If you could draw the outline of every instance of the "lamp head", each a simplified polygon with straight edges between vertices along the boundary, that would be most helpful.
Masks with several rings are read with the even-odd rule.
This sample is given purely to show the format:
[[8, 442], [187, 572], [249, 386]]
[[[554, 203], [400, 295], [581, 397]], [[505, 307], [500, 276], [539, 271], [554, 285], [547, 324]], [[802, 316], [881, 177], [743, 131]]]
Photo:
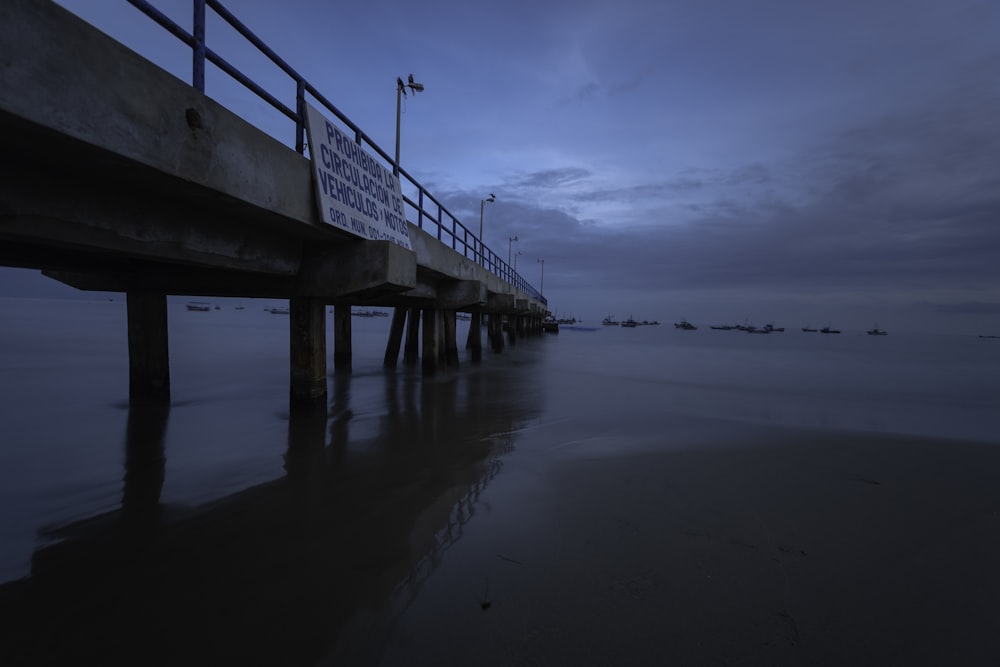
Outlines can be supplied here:
[[492, 203], [495, 202], [495, 196], [492, 192], [489, 197], [485, 201]]

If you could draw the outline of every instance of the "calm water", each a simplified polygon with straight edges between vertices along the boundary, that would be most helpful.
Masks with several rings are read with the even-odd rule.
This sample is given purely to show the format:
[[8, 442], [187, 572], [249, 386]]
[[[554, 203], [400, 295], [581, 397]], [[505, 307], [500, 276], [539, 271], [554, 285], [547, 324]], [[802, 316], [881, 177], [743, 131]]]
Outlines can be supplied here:
[[[530, 628], [523, 614], [503, 616], [502, 600], [523, 610], [559, 592], [556, 576], [525, 576], [525, 536], [546, 533], [537, 503], [552, 503], [551, 474], [582, 463], [738, 442], [752, 434], [813, 430], [904, 435], [1000, 444], [1000, 340], [893, 332], [888, 336], [806, 334], [797, 331], [762, 336], [714, 330], [680, 331], [668, 326], [574, 330], [521, 341], [498, 356], [485, 351], [483, 363], [426, 379], [406, 368], [390, 374], [380, 369], [389, 318], [354, 318], [353, 373], [331, 377], [328, 410], [304, 415], [288, 409], [288, 318], [264, 312], [264, 301], [220, 302], [224, 308], [203, 314], [170, 305], [171, 403], [169, 409], [129, 409], [125, 302], [3, 300], [0, 314], [0, 562], [0, 608], [6, 621], [34, 608], [19, 625], [16, 655], [58, 659], [117, 656], [125, 649], [143, 651], [143, 662], [181, 663], [197, 649], [273, 664], [434, 662], [457, 664], [471, 657], [492, 664], [552, 663], [546, 648], [516, 653], [546, 628], [558, 635], [561, 625], [543, 618]], [[591, 554], [587, 572], [595, 578], [616, 556], [598, 549]], [[562, 562], [556, 546], [537, 546], [546, 562]], [[484, 636], [496, 651], [478, 656]]]

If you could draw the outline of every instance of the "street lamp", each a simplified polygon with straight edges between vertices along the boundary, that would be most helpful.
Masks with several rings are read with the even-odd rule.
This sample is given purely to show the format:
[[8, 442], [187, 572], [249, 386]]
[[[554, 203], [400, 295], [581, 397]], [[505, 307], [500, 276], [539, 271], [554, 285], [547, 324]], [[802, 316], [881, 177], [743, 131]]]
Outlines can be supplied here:
[[509, 237], [508, 258], [508, 265], [512, 264], [511, 263], [511, 249], [512, 243], [517, 241], [519, 240], [517, 236], [516, 235], [512, 237]]
[[541, 264], [541, 276], [540, 283], [539, 294], [543, 296], [544, 294], [544, 269], [545, 259], [538, 259], [537, 262]]
[[402, 79], [397, 76], [397, 98], [396, 131], [395, 156], [393, 175], [398, 176], [399, 172], [400, 140], [400, 125], [401, 103], [401, 97], [406, 95], [406, 88], [410, 88], [413, 93], [422, 92], [424, 89], [424, 85], [414, 81], [412, 73], [408, 77], [408, 82], [404, 83]]
[[513, 260], [513, 269], [516, 274], [517, 257], [523, 254], [520, 250], [514, 255]]
[[481, 244], [483, 241], [483, 215], [485, 203], [495, 203], [495, 196], [492, 192], [489, 197], [485, 199], [481, 200], [481, 209], [480, 222], [479, 237]]

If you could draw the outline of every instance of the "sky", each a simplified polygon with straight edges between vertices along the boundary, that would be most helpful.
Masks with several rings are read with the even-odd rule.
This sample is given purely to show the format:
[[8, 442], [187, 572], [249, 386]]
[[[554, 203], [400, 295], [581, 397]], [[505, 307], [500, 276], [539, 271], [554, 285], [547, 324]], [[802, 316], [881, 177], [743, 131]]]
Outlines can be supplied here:
[[[544, 293], [553, 312], [595, 323], [606, 315], [672, 322], [685, 318], [703, 326], [733, 322], [918, 330], [1000, 334], [1000, 4], [993, 0], [843, 0], [817, 3], [798, 0], [566, 0], [487, 2], [464, 0], [333, 2], [325, 0], [224, 0], [226, 6], [390, 154], [395, 144], [396, 77], [414, 76], [426, 89], [402, 100], [400, 163], [470, 229], [478, 230], [481, 201], [495, 192], [496, 202], [484, 205], [484, 241], [502, 257], [515, 254], [519, 273]], [[122, 0], [59, 0], [66, 7], [184, 80], [190, 80], [190, 55], [181, 44]], [[295, 86], [272, 66], [240, 45], [231, 30], [209, 12], [207, 44], [291, 106]], [[206, 94], [292, 146], [293, 125], [218, 71], [208, 70]], [[0, 294], [70, 289], [21, 270], [0, 269]], [[190, 0], [154, 0], [162, 11], [190, 30]]]

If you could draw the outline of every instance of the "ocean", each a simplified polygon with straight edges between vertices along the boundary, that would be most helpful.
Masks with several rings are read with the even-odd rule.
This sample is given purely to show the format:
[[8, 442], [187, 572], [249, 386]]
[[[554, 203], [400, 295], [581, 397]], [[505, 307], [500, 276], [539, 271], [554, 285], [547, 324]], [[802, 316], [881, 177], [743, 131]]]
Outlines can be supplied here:
[[[870, 609], [872, 628], [916, 608], [906, 593], [886, 594], [886, 566], [905, 544], [928, 559], [929, 528], [902, 531], [915, 512], [943, 530], [961, 530], [954, 515], [988, 522], [932, 561], [905, 561], [935, 599], [964, 606], [969, 598], [936, 585], [930, 571], [971, 551], [996, 556], [1000, 497], [993, 489], [1000, 441], [1000, 339], [894, 331], [878, 337], [854, 330], [831, 336], [790, 329], [766, 335], [669, 326], [605, 327], [592, 323], [522, 340], [472, 365], [462, 350], [460, 367], [424, 378], [417, 368], [381, 368], [390, 318], [354, 317], [352, 372], [334, 374], [329, 339], [329, 394], [326, 410], [303, 412], [288, 405], [288, 318], [264, 310], [278, 302], [218, 300], [219, 309], [192, 313], [180, 302], [169, 304], [172, 403], [168, 408], [129, 408], [125, 302], [111, 301], [0, 299], [0, 609], [4, 665], [90, 658], [112, 663], [191, 664], [191, 655], [248, 664], [659, 664], [670, 655], [681, 664], [845, 664], [877, 664], [878, 656], [977, 656], [996, 646], [942, 639], [922, 626], [938, 616], [921, 608], [920, 622], [908, 624], [906, 649], [870, 630], [855, 607]], [[977, 596], [1000, 592], [1000, 581], [991, 573]], [[469, 322], [457, 323], [461, 348]], [[869, 591], [844, 600], [852, 585]], [[890, 505], [870, 495], [892, 493]], [[975, 560], [958, 568], [978, 573]]]

